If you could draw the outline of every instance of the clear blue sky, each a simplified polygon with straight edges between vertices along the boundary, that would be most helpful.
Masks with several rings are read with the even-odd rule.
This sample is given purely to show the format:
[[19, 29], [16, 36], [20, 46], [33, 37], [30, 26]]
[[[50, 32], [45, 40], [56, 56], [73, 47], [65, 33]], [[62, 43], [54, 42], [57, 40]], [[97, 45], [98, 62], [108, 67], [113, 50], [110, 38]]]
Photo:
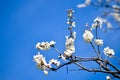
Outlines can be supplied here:
[[[107, 76], [99, 73], [97, 74], [80, 71], [75, 72], [71, 71], [69, 71], [68, 75], [66, 72], [66, 68], [61, 69], [56, 72], [50, 72], [48, 76], [44, 75], [44, 73], [36, 68], [35, 64], [33, 61], [33, 55], [37, 54], [38, 51], [35, 48], [36, 43], [39, 41], [48, 41], [55, 40], [57, 44], [56, 45], [61, 51], [65, 50], [65, 45], [64, 47], [65, 39], [65, 35], [69, 34], [67, 29], [68, 25], [66, 24], [67, 18], [66, 10], [71, 8], [75, 10], [75, 19], [77, 27], [76, 26], [77, 35], [76, 46], [78, 46], [76, 49], [76, 55], [79, 54], [83, 56], [88, 56], [92, 51], [89, 45], [87, 48], [88, 44], [85, 44], [82, 38], [83, 31], [85, 28], [85, 23], [88, 22], [92, 23], [95, 17], [99, 16], [99, 12], [100, 14], [102, 12], [96, 8], [91, 7], [83, 9], [79, 9], [75, 6], [78, 4], [84, 2], [84, 0], [0, 0], [0, 80], [105, 80], [105, 76]], [[104, 36], [108, 36], [103, 39], [107, 40], [104, 42], [106, 42], [104, 46], [108, 45], [112, 46], [112, 48], [116, 50], [116, 55], [120, 56], [119, 55], [119, 50], [120, 44], [119, 46], [120, 32], [118, 31], [114, 32], [111, 32], [104, 35], [102, 34]], [[55, 51], [51, 50], [49, 51], [42, 51], [43, 55], [47, 58], [52, 58], [53, 56], [57, 58]], [[77, 67], [70, 65], [72, 66], [68, 66], [70, 70], [71, 69], [77, 68]]]

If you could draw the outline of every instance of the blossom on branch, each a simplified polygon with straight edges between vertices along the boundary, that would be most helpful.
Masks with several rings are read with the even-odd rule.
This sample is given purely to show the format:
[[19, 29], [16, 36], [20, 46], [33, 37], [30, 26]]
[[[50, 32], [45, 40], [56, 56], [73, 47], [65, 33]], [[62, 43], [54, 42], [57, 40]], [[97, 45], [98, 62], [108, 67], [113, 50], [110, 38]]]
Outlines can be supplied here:
[[67, 35], [66, 37], [66, 41], [65, 46], [66, 44], [66, 49], [70, 49], [74, 51], [75, 50], [74, 45], [74, 38], [69, 37], [71, 38], [69, 38]]
[[[39, 53], [41, 52], [38, 52], [38, 54], [33, 56], [34, 60], [36, 63], [36, 64], [40, 65], [41, 69], [43, 65], [47, 65], [45, 58], [45, 56], [44, 58], [42, 54]], [[43, 66], [43, 68], [44, 68], [44, 67]]]
[[102, 28], [102, 19], [98, 17], [94, 20], [94, 24], [93, 22], [92, 27], [94, 29], [98, 27]]
[[[119, 27], [120, 22], [120, 0], [85, 0], [85, 2], [77, 5], [78, 8], [83, 8], [92, 6], [93, 7], [101, 9], [99, 10], [102, 11], [102, 15], [100, 12], [101, 15], [98, 16], [102, 16], [99, 18], [104, 18], [108, 21], [104, 23], [107, 25], [107, 28], [113, 30], [111, 29], [113, 25], [113, 23], [109, 20], [112, 19], [116, 22], [117, 22]], [[97, 25], [95, 22], [92, 26], [94, 27], [92, 28], [96, 28], [96, 24]], [[101, 25], [100, 28], [102, 27]]]
[[68, 50], [64, 51], [64, 57], [66, 58], [71, 57], [74, 52], [73, 50], [67, 49]]
[[78, 4], [77, 7], [79, 8], [83, 8], [89, 6], [91, 4], [91, 0], [84, 0], [86, 1], [82, 4]]
[[50, 44], [47, 42], [41, 42], [43, 43], [38, 42], [36, 45], [36, 48], [39, 50], [49, 50], [50, 48]]
[[111, 77], [110, 76], [106, 76], [106, 80], [111, 80]]
[[48, 64], [47, 63], [45, 57], [43, 57], [43, 55], [38, 52], [38, 54], [33, 56], [34, 61], [36, 62], [36, 66], [40, 69], [43, 70], [46, 75], [48, 74], [48, 68], [52, 67]]
[[[68, 29], [70, 33], [69, 36], [66, 36], [65, 47], [67, 48], [62, 52], [56, 48], [55, 44], [57, 43], [55, 41], [45, 42], [39, 42], [36, 44], [36, 48], [39, 50], [48, 50], [52, 47], [57, 53], [59, 57], [58, 59], [61, 59], [65, 61], [62, 63], [56, 59], [53, 58], [49, 60], [49, 62], [48, 64], [44, 56], [38, 52], [38, 54], [33, 56], [34, 62], [35, 62], [37, 67], [40, 69], [41, 69], [47, 76], [49, 71], [56, 71], [61, 68], [67, 65], [74, 64], [79, 67], [79, 70], [84, 70], [90, 72], [97, 72], [106, 73], [112, 75], [113, 77], [120, 78], [120, 74], [119, 76], [120, 70], [109, 61], [109, 59], [103, 58], [101, 52], [101, 47], [103, 44], [104, 43], [102, 39], [99, 38], [98, 29], [102, 28], [102, 22], [107, 23], [107, 26], [111, 27], [111, 24], [105, 19], [98, 17], [93, 21], [92, 28], [91, 27], [90, 29], [88, 24], [86, 24], [87, 31], [86, 29], [83, 34], [83, 38], [85, 42], [90, 43], [91, 46], [95, 53], [95, 55], [90, 57], [82, 57], [78, 55], [78, 56], [72, 54], [75, 52], [75, 47], [74, 43], [76, 38], [76, 32], [74, 30], [75, 26], [75, 22], [73, 20], [74, 16], [73, 15], [74, 10], [71, 9], [67, 11], [68, 13], [67, 17], [68, 16], [67, 22], [68, 26], [69, 24]], [[103, 51], [105, 55], [109, 57], [113, 57], [115, 54], [114, 50], [109, 48], [110, 47], [105, 47]], [[92, 62], [94, 61], [99, 67], [90, 68], [84, 65], [83, 62]], [[86, 6], [90, 4], [92, 0], [86, 0], [85, 3]], [[106, 76], [106, 80], [111, 80], [111, 78], [110, 76]], [[93, 36], [92, 29], [95, 29], [95, 32]], [[94, 37], [94, 42], [92, 41], [93, 39]], [[119, 60], [118, 57], [117, 60]], [[95, 38], [94, 36], [95, 34]]]
[[50, 46], [54, 46], [56, 43], [55, 41], [50, 41]]
[[116, 5], [112, 5], [112, 8], [116, 11], [114, 12], [119, 12], [120, 6]]
[[51, 43], [47, 42], [40, 42], [42, 43], [38, 42], [36, 45], [36, 48], [39, 50], [49, 50], [50, 48], [51, 47], [55, 45], [56, 43], [53, 41], [49, 42]]
[[68, 17], [71, 18], [73, 17], [74, 10], [71, 9], [67, 11], [68, 13]]
[[[72, 30], [75, 26], [76, 26], [74, 21], [71, 19], [73, 19], [73, 14], [74, 10], [71, 9], [67, 11], [68, 13], [68, 17], [67, 21], [68, 19], [67, 24], [69, 24], [68, 30], [70, 31], [70, 36], [66, 36], [66, 43], [65, 41], [66, 50], [65, 50], [63, 55], [60, 55], [60, 59], [61, 58], [66, 61], [66, 58], [68, 58], [72, 56], [72, 55], [75, 51], [74, 40], [75, 42], [76, 36], [76, 32]], [[71, 14], [72, 16], [70, 16]]]
[[47, 75], [48, 75], [48, 71], [46, 70], [44, 70], [44, 74]]
[[113, 57], [115, 54], [114, 50], [109, 48], [110, 47], [108, 47], [104, 48], [104, 51], [103, 51], [105, 55], [109, 57]]
[[100, 45], [99, 46], [103, 45], [103, 40], [101, 39], [95, 39], [94, 41], [96, 45]]
[[64, 57], [67, 57], [65, 58], [72, 56], [72, 55], [75, 51], [75, 49], [74, 42], [76, 37], [76, 33], [75, 32], [73, 38], [71, 37], [66, 36], [66, 41], [65, 46], [66, 44], [66, 50], [64, 52]]
[[112, 24], [109, 22], [107, 22], [107, 27], [108, 29], [112, 28]]
[[76, 23], [71, 21], [70, 22], [68, 18], [67, 24], [69, 24], [73, 27], [76, 27]]
[[120, 22], [120, 14], [119, 14], [115, 12], [114, 12], [109, 15], [112, 15], [115, 20], [119, 22]]
[[76, 32], [74, 32], [76, 31], [72, 32], [72, 36], [71, 36], [75, 41], [76, 37]]
[[74, 23], [73, 21], [71, 25], [74, 27], [76, 27], [75, 21]]
[[58, 56], [58, 57], [64, 60], [65, 61], [66, 61], [66, 57], [63, 55], [62, 55]]
[[92, 40], [94, 36], [91, 31], [87, 30], [85, 30], [83, 36], [83, 37], [85, 41], [86, 42], [90, 43]]

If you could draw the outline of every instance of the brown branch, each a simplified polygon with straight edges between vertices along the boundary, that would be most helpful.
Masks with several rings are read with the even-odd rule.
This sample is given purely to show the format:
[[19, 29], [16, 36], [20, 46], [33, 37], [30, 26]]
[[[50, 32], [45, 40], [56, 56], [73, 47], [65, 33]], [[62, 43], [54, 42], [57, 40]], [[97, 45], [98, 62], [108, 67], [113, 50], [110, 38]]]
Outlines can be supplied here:
[[89, 69], [76, 62], [74, 63], [82, 69], [78, 69], [81, 70], [85, 70], [89, 72], [101, 72], [106, 73], [110, 73], [119, 74], [115, 71], [108, 71], [100, 69]]
[[[56, 71], [61, 68], [67, 65], [73, 64], [77, 65], [80, 69], [78, 70], [84, 70], [90, 72], [98, 72], [110, 74], [117, 78], [120, 78], [120, 70], [116, 68], [113, 64], [108, 61], [109, 60], [100, 59], [97, 57], [83, 58], [76, 56], [72, 56], [72, 57], [67, 59], [69, 62], [63, 64], [56, 68], [49, 68], [53, 71]], [[101, 68], [99, 69], [91, 69], [87, 68], [81, 64], [83, 63], [81, 62], [91, 62], [89, 61], [93, 61], [97, 63]], [[107, 65], [111, 66], [114, 70], [110, 70], [107, 66]]]

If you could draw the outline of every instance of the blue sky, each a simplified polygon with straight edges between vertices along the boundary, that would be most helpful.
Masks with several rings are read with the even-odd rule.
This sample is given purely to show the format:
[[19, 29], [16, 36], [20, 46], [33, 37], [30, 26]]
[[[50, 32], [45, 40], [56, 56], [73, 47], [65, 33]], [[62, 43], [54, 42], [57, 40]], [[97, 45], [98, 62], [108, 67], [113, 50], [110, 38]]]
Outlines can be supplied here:
[[[38, 50], [34, 49], [37, 42], [55, 40], [57, 44], [56, 43], [57, 48], [61, 50], [61, 51], [65, 50], [65, 44], [64, 46], [65, 40], [65, 36], [69, 34], [67, 29], [68, 25], [66, 23], [67, 19], [67, 15], [66, 10], [71, 8], [75, 10], [74, 14], [76, 18], [74, 19], [76, 22], [77, 28], [76, 26], [75, 31], [77, 31], [77, 36], [76, 45], [77, 47], [75, 51], [79, 53], [74, 53], [82, 56], [86, 56], [91, 55], [87, 53], [93, 52], [92, 51], [89, 45], [84, 43], [83, 38], [82, 40], [82, 35], [85, 28], [85, 23], [88, 22], [91, 24], [95, 17], [96, 18], [102, 12], [96, 8], [92, 7], [81, 9], [79, 9], [75, 6], [78, 4], [84, 2], [84, 0], [32, 0], [0, 0], [0, 52], [0, 80], [105, 80], [105, 75], [99, 73], [97, 74], [84, 72], [82, 71], [69, 71], [68, 75], [66, 72], [66, 68], [65, 67], [61, 69], [56, 72], [50, 72], [48, 76], [44, 75], [44, 73], [36, 68], [35, 64], [33, 61], [33, 55], [37, 54]], [[119, 50], [120, 44], [119, 46], [120, 32], [118, 31], [114, 32], [112, 32], [104, 34], [101, 34], [104, 36], [105, 42], [106, 42], [104, 46], [108, 45], [113, 46], [111, 47], [117, 51], [116, 56], [119, 56]], [[43, 55], [47, 58], [51, 58], [53, 57], [57, 58], [55, 51], [51, 50], [49, 51], [42, 51]], [[72, 65], [67, 67], [69, 67], [69, 69], [78, 68]]]

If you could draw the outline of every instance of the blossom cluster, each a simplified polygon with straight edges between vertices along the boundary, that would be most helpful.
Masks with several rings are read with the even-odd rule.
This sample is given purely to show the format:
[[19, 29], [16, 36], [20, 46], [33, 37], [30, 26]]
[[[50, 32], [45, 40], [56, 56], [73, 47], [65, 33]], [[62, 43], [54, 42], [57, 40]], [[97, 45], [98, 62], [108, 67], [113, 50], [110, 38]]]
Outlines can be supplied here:
[[34, 62], [36, 62], [36, 66], [41, 70], [43, 70], [46, 75], [47, 75], [49, 71], [52, 67], [52, 63], [53, 64], [59, 67], [60, 65], [60, 61], [59, 61], [55, 59], [53, 59], [49, 60], [49, 63], [47, 63], [45, 58], [42, 54], [41, 55], [39, 51], [38, 54], [33, 56]]
[[95, 39], [94, 41], [96, 45], [100, 45], [99, 46], [103, 45], [103, 40], [101, 39]]
[[[111, 30], [112, 26], [111, 22], [107, 20], [108, 19], [106, 18], [111, 16], [116, 22], [120, 23], [120, 7], [119, 3], [120, 5], [120, 0], [85, 0], [84, 3], [78, 4], [77, 7], [80, 8], [84, 8], [90, 6], [99, 7], [97, 8], [104, 7], [103, 9], [103, 13], [102, 16], [103, 16], [101, 20], [104, 21], [102, 22], [106, 24], [108, 29], [110, 28]], [[93, 27], [97, 26], [95, 25], [97, 24], [93, 24]]]
[[66, 37], [66, 41], [65, 46], [66, 44], [66, 50], [64, 52], [64, 57], [67, 57], [65, 58], [72, 56], [72, 55], [75, 51], [75, 48], [74, 43], [75, 39], [70, 37], [70, 39], [67, 35]]
[[50, 48], [51, 47], [55, 45], [56, 43], [53, 41], [49, 42], [51, 43], [47, 42], [40, 42], [42, 43], [38, 42], [36, 45], [36, 48], [39, 50], [49, 50]]
[[66, 50], [65, 50], [63, 55], [60, 55], [60, 59], [61, 58], [66, 61], [66, 58], [68, 58], [72, 56], [75, 51], [74, 40], [75, 42], [76, 36], [76, 32], [71, 30], [75, 27], [75, 22], [71, 20], [74, 18], [73, 15], [74, 10], [70, 9], [69, 11], [68, 9], [68, 17], [67, 21], [68, 19], [67, 23], [69, 24], [68, 30], [70, 30], [70, 36], [66, 36], [66, 43], [65, 41]]
[[[93, 22], [92, 27], [90, 30], [85, 30], [83, 36], [84, 41], [88, 43], [92, 43], [93, 39], [94, 39], [94, 43], [98, 46], [102, 46], [104, 42], [103, 41], [102, 39], [99, 39], [96, 35], [95, 40], [94, 37], [94, 36], [92, 32], [93, 29], [98, 29], [99, 26], [101, 30], [102, 26], [102, 22], [101, 18], [97, 17]], [[115, 53], [113, 49], [111, 49], [108, 47], [106, 47], [106, 49], [105, 47], [103, 51], [105, 55], [109, 57], [113, 57]], [[97, 34], [97, 33], [96, 32], [96, 34]]]
[[[98, 17], [93, 21], [92, 28], [89, 30], [85, 30], [83, 36], [83, 37], [85, 41], [85, 42], [89, 43], [93, 40], [94, 36], [92, 32], [92, 30], [98, 28], [98, 27], [102, 28], [102, 20]], [[101, 39], [95, 39], [95, 44], [98, 45], [103, 45], [103, 40]]]
[[47, 64], [45, 57], [43, 57], [43, 55], [38, 52], [38, 54], [33, 56], [35, 63], [36, 61], [36, 65], [39, 69], [43, 70], [46, 75], [48, 74], [48, 70], [46, 70], [50, 68], [50, 66], [51, 65]]
[[75, 11], [71, 9], [67, 11], [68, 13], [67, 25], [68, 24], [71, 26], [69, 28], [75, 27], [76, 26], [74, 21], [72, 21], [72, 18], [74, 18], [73, 14], [74, 12]]
[[112, 28], [112, 24], [106, 19], [101, 17], [100, 18], [103, 24], [104, 22], [109, 30], [110, 29]]
[[85, 30], [85, 31], [83, 35], [84, 40], [89, 43], [90, 42], [91, 42], [94, 36], [90, 30]]
[[84, 0], [86, 1], [82, 4], [77, 5], [78, 8], [82, 8], [86, 7], [90, 5], [92, 0]]
[[104, 54], [109, 57], [113, 57], [114, 53], [115, 54], [114, 50], [109, 48], [110, 47], [106, 47], [105, 49], [104, 47]]
[[[45, 42], [39, 42], [36, 44], [36, 48], [39, 50], [51, 50], [49, 49], [54, 48], [56, 51], [57, 52], [59, 53], [58, 57], [59, 57], [58, 59], [54, 59], [54, 58], [51, 59], [47, 62], [44, 56], [38, 52], [39, 53], [33, 56], [34, 62], [35, 62], [37, 67], [41, 70], [43, 70], [43, 72], [47, 75], [49, 71], [55, 69], [55, 71], [57, 66], [58, 70], [61, 66], [63, 66], [60, 61], [57, 60], [59, 59], [63, 59], [61, 60], [68, 61], [66, 60], [71, 61], [69, 60], [73, 58], [73, 53], [75, 53], [75, 48], [76, 32], [73, 30], [75, 27], [76, 26], [74, 21], [73, 20], [74, 16], [73, 15], [74, 11], [71, 9], [69, 10], [68, 11], [68, 15], [67, 24], [69, 25], [68, 28], [69, 32], [70, 30], [70, 34], [69, 36], [65, 36], [66, 38], [65, 45], [66, 49], [62, 52], [60, 52], [57, 50], [55, 45], [56, 43], [55, 41]], [[94, 49], [97, 47], [99, 48], [100, 47], [104, 45], [104, 43], [103, 39], [99, 38], [97, 32], [98, 34], [97, 30], [98, 31], [97, 29], [102, 29], [103, 20], [105, 23], [105, 20], [99, 17], [98, 17], [95, 19], [94, 20], [90, 28], [87, 25], [87, 29], [86, 29], [83, 34], [83, 38], [86, 43], [91, 44]], [[110, 57], [108, 58], [112, 58], [115, 54], [114, 50], [108, 47], [105, 47], [103, 51], [104, 55]], [[86, 0], [85, 5], [89, 5], [91, 2], [91, 0]], [[106, 78], [107, 80], [111, 80], [111, 77], [110, 76], [106, 76]], [[95, 52], [96, 53], [98, 52], [99, 53], [99, 49], [98, 51], [96, 49]], [[96, 32], [94, 33], [91, 31], [95, 30]], [[94, 47], [95, 45], [96, 47]], [[101, 55], [100, 53], [99, 55]], [[98, 57], [99, 59], [99, 56]]]
[[[70, 36], [66, 36], [66, 43], [65, 41], [66, 50], [62, 53], [64, 54], [60, 53], [59, 58], [61, 58], [66, 61], [66, 59], [72, 56], [72, 55], [75, 51], [74, 40], [75, 42], [76, 36], [76, 32], [71, 30], [76, 26], [74, 21], [71, 20], [75, 17], [73, 17], [74, 10], [70, 9], [69, 11], [68, 9], [68, 15], [67, 24], [69, 24], [68, 30], [70, 30]], [[52, 59], [48, 61], [50, 62], [48, 64], [45, 58], [42, 54], [41, 55], [39, 51], [38, 54], [33, 56], [34, 60], [35, 61], [38, 68], [44, 71], [45, 74], [47, 75], [50, 70], [51, 70], [53, 66], [52, 67], [53, 64], [58, 67], [62, 64], [59, 63], [61, 62], [56, 59]], [[49, 50], [52, 46], [56, 51], [55, 46], [56, 42], [55, 41], [51, 41], [49, 42], [39, 42], [36, 44], [36, 48], [39, 50]]]
[[102, 28], [102, 19], [98, 17], [94, 20], [94, 23], [92, 25], [92, 29], [94, 29], [98, 27]]
[[[59, 67], [60, 66], [60, 62], [58, 60], [54, 59], [49, 60], [49, 63], [47, 63], [45, 58], [42, 54], [41, 55], [39, 51], [38, 54], [33, 56], [34, 62], [36, 62], [36, 66], [40, 69], [43, 70], [46, 75], [47, 75], [49, 71], [52, 67], [52, 63], [53, 64]], [[52, 47], [55, 47], [53, 46], [57, 43], [53, 41], [49, 41], [51, 42], [40, 42], [42, 43], [38, 42], [36, 45], [36, 48], [39, 50], [48, 50]]]
[[114, 10], [114, 12], [111, 12], [110, 15], [114, 17], [113, 18], [117, 21], [120, 22], [120, 5], [112, 5], [112, 7]]

